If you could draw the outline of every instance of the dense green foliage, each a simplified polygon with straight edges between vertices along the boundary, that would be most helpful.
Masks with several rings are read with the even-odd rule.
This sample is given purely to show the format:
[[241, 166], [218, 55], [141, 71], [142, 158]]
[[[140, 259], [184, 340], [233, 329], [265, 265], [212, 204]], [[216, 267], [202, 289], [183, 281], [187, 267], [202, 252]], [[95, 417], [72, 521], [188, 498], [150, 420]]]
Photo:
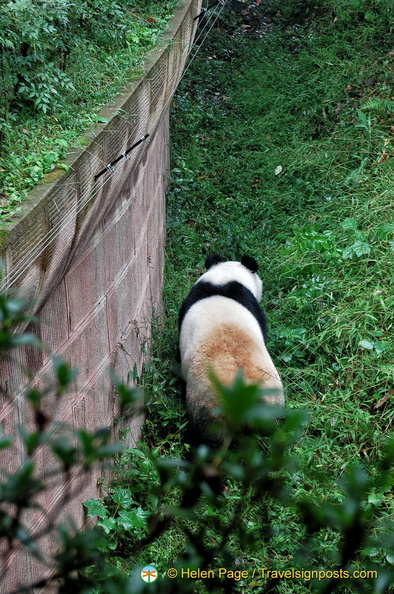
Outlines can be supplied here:
[[0, 3], [0, 222], [16, 209], [26, 193], [65, 156], [67, 150], [87, 127], [97, 122], [97, 112], [134, 77], [140, 75], [144, 56], [155, 44], [159, 35], [165, 27], [178, 1], [172, 0], [157, 3], [151, 0], [128, 0], [124, 3], [113, 0], [17, 0]]
[[[168, 232], [165, 297], [166, 315], [164, 330], [158, 330], [153, 356], [144, 376], [147, 414], [142, 443], [121, 455], [106, 498], [84, 502], [89, 515], [98, 517], [99, 543], [93, 539], [72, 549], [80, 560], [82, 551], [89, 558], [72, 590], [86, 582], [85, 592], [254, 592], [259, 593], [302, 594], [309, 592], [390, 593], [394, 565], [393, 486], [394, 449], [393, 434], [393, 329], [392, 262], [394, 239], [392, 184], [393, 177], [392, 108], [391, 2], [367, 0], [296, 1], [270, 0], [237, 18], [225, 12], [184, 78], [174, 102], [172, 125], [173, 177], [168, 196]], [[203, 269], [205, 254], [217, 251], [236, 259], [245, 252], [259, 259], [264, 286], [263, 304], [270, 320], [270, 350], [283, 379], [287, 401], [283, 420], [278, 423], [273, 412], [258, 402], [258, 391], [237, 381], [231, 389], [218, 388], [233, 427], [233, 448], [219, 453], [203, 447], [189, 463], [181, 436], [185, 421], [174, 362], [177, 343], [177, 314], [181, 301]], [[149, 585], [141, 581], [140, 569], [148, 564], [156, 567], [160, 577]], [[191, 578], [190, 570], [214, 570], [213, 578]], [[119, 395], [129, 402], [130, 391], [118, 384]], [[67, 579], [74, 580], [73, 564], [64, 567]], [[112, 562], [114, 578], [109, 577], [105, 556]], [[178, 571], [178, 578], [165, 577], [170, 567]], [[224, 488], [218, 496], [214, 490], [219, 478]], [[356, 579], [353, 572], [376, 572]], [[12, 340], [7, 324], [4, 338]], [[244, 433], [243, 424], [249, 425], [252, 432]]]
[[[269, 347], [284, 380], [288, 409], [309, 411], [309, 420], [290, 447], [297, 465], [284, 467], [286, 497], [261, 485], [249, 492], [239, 485], [231, 469], [219, 511], [208, 504], [195, 513], [195, 532], [179, 519], [143, 559], [164, 570], [189, 554], [189, 567], [207, 567], [334, 570], [343, 567], [344, 557], [356, 569], [377, 568], [379, 580], [325, 580], [310, 582], [304, 579], [256, 580], [253, 592], [303, 593], [312, 590], [354, 592], [390, 591], [388, 574], [393, 563], [393, 479], [385, 453], [393, 425], [393, 327], [392, 266], [394, 238], [392, 182], [394, 178], [392, 129], [393, 119], [392, 3], [357, 0], [268, 2], [243, 16], [243, 23], [226, 14], [206, 42], [179, 89], [173, 112], [173, 176], [168, 198], [168, 233], [165, 299], [167, 310], [166, 326], [152, 370], [150, 415], [146, 427], [148, 444], [173, 455], [183, 417], [176, 380], [168, 371], [173, 367], [177, 337], [177, 311], [184, 296], [203, 269], [205, 254], [217, 251], [235, 259], [248, 252], [260, 261], [265, 290], [263, 301], [271, 324]], [[177, 588], [194, 588], [197, 592], [213, 591], [213, 582], [177, 580]], [[241, 580], [226, 586], [229, 591], [248, 591], [252, 583]], [[224, 551], [217, 530], [219, 522], [227, 533], [229, 550]], [[240, 535], [236, 518], [253, 539]], [[211, 547], [211, 562], [207, 562], [206, 548]], [[351, 533], [354, 546], [344, 544]]]

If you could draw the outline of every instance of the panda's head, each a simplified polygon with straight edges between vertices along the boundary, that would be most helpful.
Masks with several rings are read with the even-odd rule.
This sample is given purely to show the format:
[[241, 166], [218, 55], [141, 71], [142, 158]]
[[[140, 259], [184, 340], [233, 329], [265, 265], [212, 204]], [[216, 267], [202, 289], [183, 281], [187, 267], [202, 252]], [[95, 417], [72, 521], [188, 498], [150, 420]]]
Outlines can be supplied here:
[[233, 281], [237, 281], [251, 291], [255, 298], [260, 302], [262, 295], [262, 290], [263, 286], [260, 278], [257, 273], [258, 269], [258, 265], [255, 259], [246, 255], [243, 256], [240, 262], [236, 261], [226, 261], [218, 254], [212, 254], [205, 260], [205, 265], [207, 272], [201, 276], [197, 282], [201, 281], [205, 281], [215, 285], [224, 285]]

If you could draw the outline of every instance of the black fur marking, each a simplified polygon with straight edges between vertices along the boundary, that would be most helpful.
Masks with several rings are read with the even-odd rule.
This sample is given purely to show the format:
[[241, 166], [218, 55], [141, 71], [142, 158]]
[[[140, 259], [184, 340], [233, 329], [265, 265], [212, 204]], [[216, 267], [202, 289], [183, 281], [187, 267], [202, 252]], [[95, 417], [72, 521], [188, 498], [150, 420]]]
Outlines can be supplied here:
[[215, 285], [209, 282], [203, 281], [199, 281], [193, 287], [181, 305], [179, 316], [179, 329], [180, 329], [184, 318], [191, 307], [200, 300], [214, 296], [220, 296], [234, 300], [246, 308], [255, 318], [259, 324], [265, 343], [267, 340], [267, 319], [264, 312], [252, 292], [243, 285], [235, 280], [222, 285]]
[[211, 254], [206, 258], [205, 263], [205, 267], [207, 270], [213, 266], [220, 263], [224, 262], [224, 259], [218, 254]]
[[256, 273], [257, 272], [259, 267], [258, 264], [254, 258], [247, 255], [243, 255], [241, 260], [241, 264], [251, 271], [252, 273]]

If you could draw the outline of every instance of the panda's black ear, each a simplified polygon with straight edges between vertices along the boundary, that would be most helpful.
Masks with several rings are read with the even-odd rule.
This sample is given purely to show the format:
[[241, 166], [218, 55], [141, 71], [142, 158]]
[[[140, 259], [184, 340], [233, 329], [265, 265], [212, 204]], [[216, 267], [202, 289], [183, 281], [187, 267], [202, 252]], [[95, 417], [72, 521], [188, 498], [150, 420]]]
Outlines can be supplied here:
[[211, 254], [206, 258], [205, 265], [205, 266], [207, 270], [211, 267], [222, 262], [224, 262], [224, 259], [218, 254]]
[[258, 264], [254, 258], [246, 255], [244, 255], [241, 260], [241, 264], [248, 268], [252, 273], [256, 273], [257, 272], [259, 267]]

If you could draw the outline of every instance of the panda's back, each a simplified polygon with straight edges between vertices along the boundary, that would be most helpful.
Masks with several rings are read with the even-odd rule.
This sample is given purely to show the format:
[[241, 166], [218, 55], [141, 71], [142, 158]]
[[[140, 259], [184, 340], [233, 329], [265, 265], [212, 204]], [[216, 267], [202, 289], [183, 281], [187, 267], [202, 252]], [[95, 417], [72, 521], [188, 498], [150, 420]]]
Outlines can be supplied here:
[[[207, 258], [205, 265], [207, 270], [193, 286], [181, 306], [179, 314], [179, 350], [182, 374], [186, 385], [186, 403], [189, 415], [191, 444], [200, 436], [207, 443], [223, 443], [227, 433], [225, 417], [216, 417], [215, 411], [220, 403], [217, 390], [212, 381], [212, 375], [224, 385], [232, 384], [240, 370], [247, 383], [259, 384], [262, 389], [262, 400], [269, 404], [282, 406], [284, 402], [283, 390], [280, 378], [266, 347], [267, 329], [267, 321], [264, 312], [259, 304], [262, 294], [262, 282], [257, 274], [258, 264], [251, 258], [244, 256], [240, 262], [223, 262], [222, 256], [214, 255]], [[213, 434], [206, 431], [214, 418], [220, 423], [215, 425]]]
[[278, 385], [278, 375], [266, 347], [259, 322], [251, 312], [237, 301], [221, 296], [213, 296], [196, 302], [189, 310], [182, 323], [180, 337], [180, 346], [182, 367], [187, 383], [202, 391], [210, 390], [209, 374], [213, 373], [222, 384], [228, 385], [233, 382], [238, 371], [241, 370], [246, 381], [274, 387]]
[[255, 338], [256, 341], [263, 341], [263, 337], [260, 325], [253, 314], [246, 308], [235, 300], [219, 295], [214, 295], [195, 302], [188, 311], [182, 322], [180, 330], [180, 344], [181, 352], [186, 353], [205, 343], [213, 337], [219, 335], [223, 327], [237, 329], [245, 334]]

